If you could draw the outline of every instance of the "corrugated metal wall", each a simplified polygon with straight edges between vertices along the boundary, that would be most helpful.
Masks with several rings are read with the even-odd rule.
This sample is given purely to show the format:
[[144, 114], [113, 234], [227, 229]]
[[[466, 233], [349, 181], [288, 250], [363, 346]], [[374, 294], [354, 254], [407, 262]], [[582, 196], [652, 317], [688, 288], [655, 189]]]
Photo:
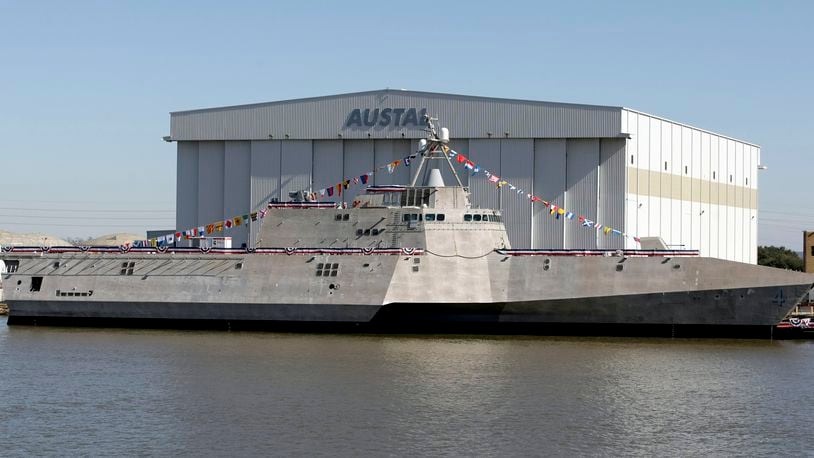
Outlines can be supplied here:
[[197, 181], [198, 185], [197, 220], [192, 226], [197, 226], [200, 221], [215, 221], [223, 218], [224, 200], [224, 184], [225, 178], [224, 169], [224, 142], [208, 142], [199, 142], [198, 163], [198, 172]]
[[[521, 247], [531, 247], [532, 219], [532, 204], [526, 193], [533, 193], [533, 175], [529, 172], [533, 170], [534, 158], [534, 139], [502, 139], [500, 143], [500, 163], [501, 177], [519, 188], [514, 190], [504, 186], [501, 191], [500, 207], [504, 216], [510, 243], [514, 246]], [[491, 184], [482, 177], [475, 177], [471, 179], [487, 184]]]
[[198, 142], [179, 142], [177, 148], [176, 220], [177, 227], [187, 228], [197, 224], [198, 218]]
[[[251, 198], [251, 143], [247, 141], [226, 141], [225, 145], [224, 168], [224, 186], [223, 190], [224, 202], [222, 213], [225, 217], [232, 217], [248, 213], [248, 204]], [[234, 245], [238, 247], [247, 242], [248, 238], [248, 225], [242, 225], [231, 231]]]
[[[614, 228], [624, 228], [626, 199], [625, 198], [626, 174], [625, 157], [625, 139], [600, 139], [600, 162], [598, 170], [599, 176], [599, 184], [597, 220]], [[619, 237], [613, 237], [597, 236], [597, 247], [603, 249], [620, 249], [625, 247], [625, 240]]]
[[[288, 200], [288, 191], [323, 188], [354, 177], [409, 154], [417, 143], [410, 140], [268, 140], [239, 142], [178, 142], [179, 176], [179, 228], [192, 227], [262, 209], [272, 199]], [[597, 190], [600, 185], [600, 141], [596, 139], [452, 139], [451, 147], [516, 186], [515, 191], [506, 186], [500, 189], [488, 181], [483, 172], [471, 176], [458, 162], [453, 163], [463, 183], [471, 188], [474, 208], [498, 208], [502, 210], [512, 245], [517, 247], [592, 248], [596, 246], [594, 231], [583, 228], [576, 219], [567, 222], [552, 216], [539, 204], [533, 206], [526, 194], [532, 193], [594, 219], [597, 214]], [[607, 192], [618, 192], [618, 183], [624, 183], [624, 139], [607, 140], [616, 147], [603, 151], [603, 161], [609, 164], [609, 170], [601, 175], [608, 181]], [[393, 174], [378, 170], [372, 182], [378, 184], [406, 184], [418, 163], [409, 167], [399, 166]], [[234, 247], [248, 241], [248, 228], [241, 227], [222, 234], [232, 236]], [[349, 202], [363, 187], [353, 185], [341, 198], [337, 194], [325, 200]], [[622, 213], [623, 197], [617, 196], [606, 204], [605, 211], [612, 215], [612, 205], [617, 205], [616, 214]], [[452, 174], [440, 160], [434, 165], [441, 168], [447, 185], [456, 184]], [[254, 224], [252, 234], [258, 234]]]
[[[597, 171], [599, 164], [599, 139], [568, 139], [566, 150], [566, 209], [579, 215], [596, 215], [598, 183]], [[565, 247], [596, 248], [597, 240], [597, 232], [582, 226], [576, 219], [565, 223]]]
[[[567, 141], [563, 139], [544, 139], [534, 141], [535, 154], [534, 165], [534, 194], [553, 203], [559, 207], [564, 207], [565, 203], [566, 177], [566, 147]], [[564, 221], [552, 217], [544, 206], [536, 204], [533, 210], [533, 248], [564, 248]]]

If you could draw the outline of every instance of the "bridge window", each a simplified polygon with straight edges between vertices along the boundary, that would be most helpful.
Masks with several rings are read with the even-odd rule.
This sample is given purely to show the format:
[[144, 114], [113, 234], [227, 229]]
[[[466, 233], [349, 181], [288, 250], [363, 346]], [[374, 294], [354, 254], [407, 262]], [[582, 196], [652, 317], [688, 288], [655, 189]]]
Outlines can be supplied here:
[[481, 221], [482, 218], [480, 214], [477, 214], [473, 215], [473, 219], [476, 223], [477, 222]]
[[407, 213], [403, 214], [403, 220], [404, 222], [408, 222], [413, 221], [413, 222], [417, 221], [421, 221], [423, 215], [412, 213], [414, 214], [405, 214]]
[[401, 193], [401, 206], [405, 207], [408, 206], [413, 206], [420, 207], [427, 204], [429, 207], [431, 190], [428, 188], [426, 189], [409, 189]]
[[426, 214], [425, 217], [425, 221], [431, 222], [435, 221], [435, 214]]
[[436, 220], [440, 222], [441, 221], [445, 221], [445, 214], [437, 214]]
[[371, 235], [375, 236], [379, 234], [380, 230], [375, 228], [373, 229], [371, 229]]
[[472, 215], [468, 214], [465, 214], [464, 216], [464, 220], [465, 222], [469, 222], [472, 221]]
[[6, 273], [16, 273], [19, 267], [19, 260], [7, 260], [5, 261], [6, 269]]
[[31, 284], [30, 291], [32, 292], [36, 292], [40, 291], [43, 279], [43, 277], [32, 277], [31, 280]]

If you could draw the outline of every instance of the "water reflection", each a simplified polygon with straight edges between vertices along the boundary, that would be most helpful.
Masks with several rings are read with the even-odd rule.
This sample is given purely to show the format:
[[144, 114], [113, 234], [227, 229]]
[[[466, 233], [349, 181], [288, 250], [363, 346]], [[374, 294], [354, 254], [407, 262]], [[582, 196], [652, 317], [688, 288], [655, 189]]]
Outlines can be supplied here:
[[814, 375], [814, 344], [802, 342], [439, 336], [370, 336], [152, 331], [8, 327], [0, 323], [0, 358], [3, 362], [0, 392], [6, 401], [0, 417], [7, 452], [23, 454], [219, 454], [431, 455], [702, 454], [710, 453], [805, 454], [809, 451], [793, 432], [808, 422], [806, 402], [802, 397]]

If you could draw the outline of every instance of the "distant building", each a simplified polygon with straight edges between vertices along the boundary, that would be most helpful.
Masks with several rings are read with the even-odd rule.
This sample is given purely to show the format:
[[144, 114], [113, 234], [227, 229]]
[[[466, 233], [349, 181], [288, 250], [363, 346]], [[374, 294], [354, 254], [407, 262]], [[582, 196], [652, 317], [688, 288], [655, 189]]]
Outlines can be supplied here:
[[808, 231], [803, 231], [803, 248], [804, 270], [807, 273], [814, 273], [814, 232]]
[[[450, 128], [451, 147], [527, 192], [602, 224], [639, 237], [660, 236], [670, 247], [700, 250], [702, 255], [750, 263], [757, 262], [757, 175], [760, 146], [623, 107], [571, 104], [395, 90], [376, 91], [171, 113], [171, 134], [166, 140], [177, 142], [177, 189], [176, 218], [178, 229], [194, 228], [264, 208], [270, 200], [287, 200], [289, 192], [322, 189], [415, 152], [418, 140], [426, 135], [421, 117], [424, 112], [438, 118], [439, 125]], [[551, 217], [546, 209], [505, 189], [498, 189], [484, 178], [462, 173], [464, 185], [471, 188], [474, 206], [502, 209], [512, 246], [519, 248], [636, 248], [635, 242], [582, 227], [579, 221]], [[392, 174], [378, 172], [370, 184], [404, 184], [410, 180], [415, 168], [399, 166]], [[257, 233], [257, 221], [218, 234], [232, 237], [237, 247]], [[326, 200], [352, 201], [360, 187]], [[454, 182], [446, 173], [446, 184]]]

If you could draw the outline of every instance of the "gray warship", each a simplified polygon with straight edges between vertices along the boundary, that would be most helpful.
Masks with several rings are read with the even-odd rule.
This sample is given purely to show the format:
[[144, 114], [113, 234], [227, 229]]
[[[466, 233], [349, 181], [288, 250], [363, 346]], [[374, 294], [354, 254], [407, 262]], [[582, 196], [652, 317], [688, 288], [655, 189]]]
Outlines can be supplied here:
[[[271, 202], [258, 232], [247, 248], [87, 247], [6, 247], [2, 255], [8, 269], [3, 279], [11, 324], [252, 328], [308, 330], [349, 330], [355, 332], [478, 332], [552, 334], [772, 337], [773, 329], [812, 287], [812, 275], [699, 256], [697, 251], [669, 250], [656, 240], [642, 239], [642, 250], [512, 250], [499, 210], [474, 208], [447, 152], [448, 132], [436, 130], [429, 119], [428, 137], [417, 153], [420, 163], [412, 183], [405, 186], [371, 186], [346, 209], [331, 203], [309, 201], [305, 191], [290, 203]], [[451, 169], [456, 183], [446, 186], [435, 163]]]

